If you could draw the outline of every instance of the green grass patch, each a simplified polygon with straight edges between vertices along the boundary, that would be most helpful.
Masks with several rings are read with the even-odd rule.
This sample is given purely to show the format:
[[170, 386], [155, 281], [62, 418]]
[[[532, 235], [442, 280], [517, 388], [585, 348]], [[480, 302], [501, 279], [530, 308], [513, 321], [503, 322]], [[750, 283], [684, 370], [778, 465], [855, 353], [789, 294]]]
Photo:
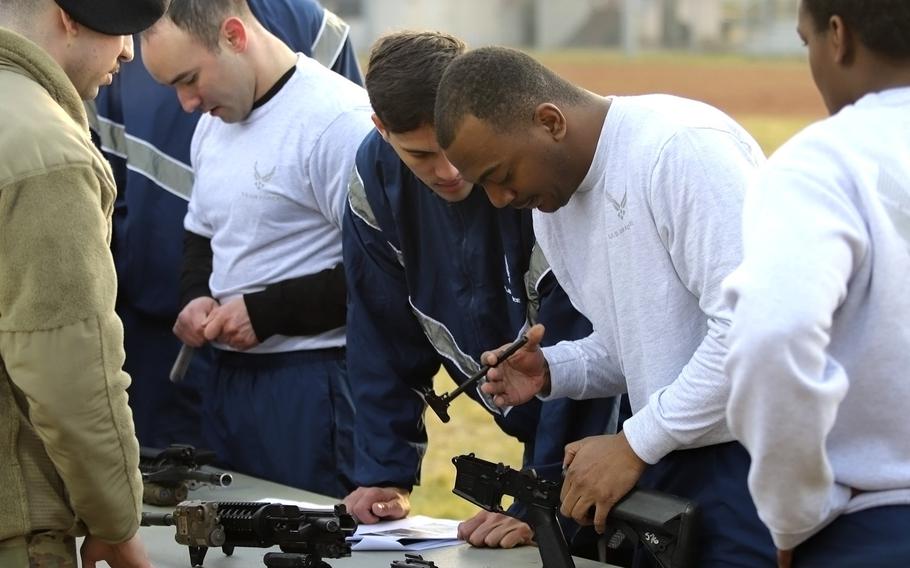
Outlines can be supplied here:
[[813, 121], [815, 117], [786, 117], [759, 115], [743, 115], [734, 117], [759, 143], [766, 154], [770, 155], [782, 144]]

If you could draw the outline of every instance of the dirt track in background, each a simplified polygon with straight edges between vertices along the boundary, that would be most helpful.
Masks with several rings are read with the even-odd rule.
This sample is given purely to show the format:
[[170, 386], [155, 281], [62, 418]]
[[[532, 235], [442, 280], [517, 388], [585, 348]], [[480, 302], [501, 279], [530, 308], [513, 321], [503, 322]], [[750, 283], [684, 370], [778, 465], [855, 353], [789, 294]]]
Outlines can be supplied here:
[[825, 109], [812, 81], [807, 64], [790, 60], [774, 61], [726, 60], [708, 63], [700, 59], [648, 59], [630, 60], [612, 59], [584, 61], [576, 57], [541, 57], [543, 62], [565, 78], [594, 92], [602, 94], [618, 94], [669, 93], [707, 102], [734, 116], [751, 115], [766, 115], [798, 117], [821, 117], [825, 115]]

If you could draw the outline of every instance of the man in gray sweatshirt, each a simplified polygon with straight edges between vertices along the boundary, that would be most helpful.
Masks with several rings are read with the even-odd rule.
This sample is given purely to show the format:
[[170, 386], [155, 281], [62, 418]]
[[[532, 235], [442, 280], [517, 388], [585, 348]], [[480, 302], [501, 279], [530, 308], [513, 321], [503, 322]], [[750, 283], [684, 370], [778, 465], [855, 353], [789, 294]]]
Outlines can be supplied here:
[[740, 217], [744, 191], [765, 158], [754, 140], [727, 115], [703, 103], [666, 95], [601, 97], [568, 83], [526, 55], [506, 48], [482, 48], [458, 57], [447, 69], [437, 93], [436, 120], [438, 141], [464, 178], [483, 185], [493, 205], [534, 208], [534, 233], [555, 275], [575, 307], [593, 323], [593, 335], [541, 349], [542, 326], [531, 328], [527, 345], [506, 364], [489, 372], [485, 389], [500, 406], [522, 403], [541, 392], [545, 399], [613, 396], [627, 391], [633, 414], [618, 435], [593, 436], [566, 446], [562, 513], [603, 532], [608, 510], [637, 483], [698, 501], [704, 510], [696, 564], [699, 568], [773, 566], [775, 554], [769, 532], [760, 522], [745, 485], [750, 457], [727, 429], [725, 415], [728, 386], [723, 370], [730, 313], [723, 301], [719, 284], [741, 261]]
[[748, 484], [759, 513], [780, 551], [780, 565], [895, 568], [910, 565], [910, 419], [906, 416], [910, 401], [910, 238], [910, 4], [905, 0], [802, 0], [797, 31], [808, 49], [812, 75], [832, 116], [803, 130], [776, 152], [748, 194], [744, 206], [744, 261], [724, 283], [726, 300], [734, 311], [726, 370], [733, 384], [727, 414], [731, 429], [753, 456]]

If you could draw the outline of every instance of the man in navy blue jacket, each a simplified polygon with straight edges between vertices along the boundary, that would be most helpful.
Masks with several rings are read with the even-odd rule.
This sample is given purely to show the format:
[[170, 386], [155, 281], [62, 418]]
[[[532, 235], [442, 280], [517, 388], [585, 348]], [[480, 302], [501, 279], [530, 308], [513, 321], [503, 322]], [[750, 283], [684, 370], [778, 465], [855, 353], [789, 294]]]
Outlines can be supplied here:
[[[118, 185], [118, 200], [114, 215], [114, 254], [119, 284], [118, 312], [125, 326], [126, 370], [131, 376], [130, 403], [141, 445], [159, 447], [174, 443], [204, 444], [200, 438], [200, 379], [209, 373], [211, 358], [208, 347], [198, 350], [182, 384], [172, 385], [167, 378], [181, 344], [171, 331], [180, 307], [179, 283], [184, 233], [183, 223], [193, 182], [189, 151], [192, 136], [200, 114], [183, 112], [172, 88], [155, 83], [140, 60], [140, 41], [135, 41], [136, 63], [124, 66], [109, 87], [103, 89], [95, 101], [97, 112], [92, 127], [113, 167]], [[349, 26], [314, 0], [248, 0], [252, 12], [263, 25], [289, 45], [358, 84], [363, 82], [348, 34]]]
[[[344, 263], [348, 286], [348, 370], [356, 407], [355, 490], [344, 500], [351, 512], [364, 524], [408, 515], [410, 490], [419, 482], [420, 464], [428, 441], [423, 421], [425, 404], [416, 391], [430, 385], [441, 364], [459, 384], [479, 369], [478, 357], [486, 347], [514, 340], [531, 322], [545, 322], [550, 339], [575, 339], [590, 333], [590, 323], [573, 309], [535, 245], [530, 212], [493, 208], [482, 189], [465, 182], [437, 147], [433, 118], [436, 87], [448, 63], [465, 49], [461, 41], [445, 34], [404, 32], [383, 37], [373, 48], [366, 80], [377, 130], [366, 137], [358, 152], [344, 225]], [[585, 436], [616, 431], [616, 405], [613, 399], [545, 403], [534, 401], [511, 409], [499, 409], [471, 388], [466, 393], [486, 407], [504, 431], [525, 443], [525, 465], [541, 466], [561, 463], [564, 445]], [[530, 542], [530, 527], [509, 517], [484, 512], [461, 524], [460, 535], [474, 545], [512, 547]]]

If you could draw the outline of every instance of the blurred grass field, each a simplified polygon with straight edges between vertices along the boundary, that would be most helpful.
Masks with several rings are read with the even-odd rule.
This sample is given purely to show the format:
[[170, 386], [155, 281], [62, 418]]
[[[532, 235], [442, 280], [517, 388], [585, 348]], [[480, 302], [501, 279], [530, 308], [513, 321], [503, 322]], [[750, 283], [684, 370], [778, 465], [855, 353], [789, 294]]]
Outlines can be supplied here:
[[[701, 56], [666, 54], [646, 54], [631, 60], [609, 52], [572, 51], [557, 53], [535, 54], [541, 61], [568, 79], [599, 94], [670, 93], [705, 101], [720, 108], [738, 120], [755, 138], [768, 155], [811, 121], [825, 116], [822, 103], [812, 84], [805, 60], [785, 59], [755, 59], [736, 56]], [[473, 515], [479, 509], [451, 493], [455, 477], [452, 456], [473, 452], [481, 458], [517, 466], [521, 465], [521, 446], [501, 432], [486, 411], [466, 397], [459, 397], [451, 407], [452, 422], [443, 425], [431, 411], [425, 414], [430, 441], [428, 452], [423, 462], [422, 485], [416, 488], [412, 496], [412, 513], [448, 518], [463, 519]], [[454, 383], [441, 373], [435, 380], [437, 393], [452, 391]]]

